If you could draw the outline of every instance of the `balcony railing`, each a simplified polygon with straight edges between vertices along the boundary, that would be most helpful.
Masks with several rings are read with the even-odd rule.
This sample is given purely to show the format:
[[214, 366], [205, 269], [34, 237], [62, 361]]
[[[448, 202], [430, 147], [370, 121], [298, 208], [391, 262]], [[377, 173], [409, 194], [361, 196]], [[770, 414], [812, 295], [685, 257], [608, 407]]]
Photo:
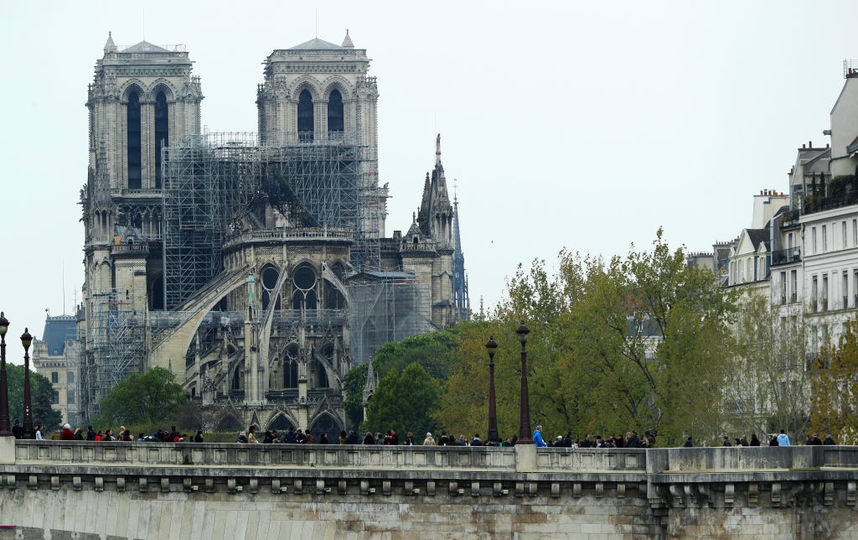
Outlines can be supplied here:
[[800, 248], [798, 247], [788, 248], [788, 249], [773, 251], [772, 254], [772, 259], [771, 266], [775, 266], [795, 263], [801, 261], [800, 252]]

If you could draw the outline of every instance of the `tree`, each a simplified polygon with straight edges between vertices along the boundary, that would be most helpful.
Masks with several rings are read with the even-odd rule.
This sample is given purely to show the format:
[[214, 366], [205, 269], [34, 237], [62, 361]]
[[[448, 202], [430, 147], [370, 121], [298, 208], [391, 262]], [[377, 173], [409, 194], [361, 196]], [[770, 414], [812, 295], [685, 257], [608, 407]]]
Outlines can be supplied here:
[[363, 420], [363, 391], [365, 387], [369, 364], [362, 364], [349, 370], [344, 378], [343, 387], [343, 391], [345, 396], [344, 405], [345, 411], [351, 426], [358, 427]]
[[858, 317], [846, 323], [836, 348], [829, 343], [821, 347], [815, 366], [816, 372], [811, 388], [811, 429], [820, 435], [830, 433], [839, 444], [856, 444], [858, 440]]
[[428, 431], [435, 431], [436, 424], [430, 413], [437, 405], [440, 389], [439, 383], [429, 375], [419, 363], [413, 361], [402, 372], [392, 371], [382, 378], [368, 406], [368, 418], [361, 427], [362, 431], [384, 432], [390, 429], [396, 429], [399, 434], [410, 431], [419, 435]]
[[800, 312], [790, 313], [771, 308], [768, 297], [756, 295], [741, 301], [735, 328], [736, 348], [728, 374], [725, 406], [728, 424], [735, 429], [744, 432], [766, 433], [783, 429], [790, 433], [798, 435], [806, 433], [809, 426], [809, 391], [814, 369], [807, 369], [805, 358], [807, 342], [807, 331]]
[[175, 376], [167, 369], [156, 367], [141, 374], [133, 374], [113, 388], [99, 403], [100, 418], [98, 422], [106, 425], [125, 424], [145, 424], [150, 425], [173, 420], [179, 409], [187, 399], [181, 386], [175, 382]]
[[[61, 413], [51, 407], [53, 400], [53, 387], [47, 378], [31, 370], [30, 374], [31, 394], [31, 407], [34, 425], [43, 424], [47, 430], [52, 430], [58, 427], [62, 419]], [[24, 370], [24, 366], [14, 365], [7, 362], [7, 380], [10, 420], [19, 419], [23, 424]]]
[[[375, 373], [379, 381], [391, 372], [401, 373], [410, 363], [418, 362], [429, 375], [440, 382], [446, 381], [450, 368], [452, 353], [458, 343], [458, 335], [462, 328], [472, 323], [462, 323], [458, 327], [408, 337], [400, 342], [391, 342], [384, 345], [376, 352], [372, 361]], [[362, 364], [351, 369], [345, 376], [343, 387], [346, 398], [344, 404], [347, 416], [353, 426], [358, 426], [363, 420], [363, 394], [369, 364]]]
[[[543, 260], [536, 260], [528, 271], [521, 266], [508, 284], [507, 298], [499, 305], [492, 322], [499, 347], [496, 362], [499, 426], [502, 433], [517, 432], [518, 412], [519, 347], [513, 331], [521, 319], [532, 329], [527, 343], [531, 425], [542, 424], [550, 436], [571, 431], [580, 436], [587, 432], [614, 435], [631, 430], [656, 430], [666, 444], [679, 444], [687, 434], [715, 434], [720, 428], [726, 362], [722, 358], [729, 346], [729, 325], [735, 309], [732, 296], [719, 286], [713, 273], [688, 267], [683, 249], [670, 251], [659, 230], [651, 252], [632, 249], [625, 258], [587, 258], [565, 251], [560, 252], [558, 273], [550, 275]], [[448, 384], [436, 417], [444, 427], [466, 426], [484, 417], [487, 370], [483, 345], [489, 336], [463, 332]]]

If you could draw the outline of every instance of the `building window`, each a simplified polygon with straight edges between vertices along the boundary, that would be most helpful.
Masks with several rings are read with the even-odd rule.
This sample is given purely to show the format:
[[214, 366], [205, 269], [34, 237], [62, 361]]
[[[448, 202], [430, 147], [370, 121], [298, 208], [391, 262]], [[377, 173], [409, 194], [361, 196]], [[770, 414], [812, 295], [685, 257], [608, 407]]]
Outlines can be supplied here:
[[58, 372], [54, 371], [55, 372], [51, 372], [51, 380], [52, 384], [57, 384], [59, 381], [59, 376]]
[[59, 404], [59, 392], [55, 390], [55, 391], [52, 392], [52, 399], [51, 404], [55, 404], [53, 405]]
[[822, 277], [821, 304], [822, 304], [821, 309], [823, 311], [828, 311], [828, 286], [829, 288], [828, 275], [823, 273]]
[[818, 297], [818, 284], [817, 275], [812, 277], [811, 302], [812, 302], [811, 307], [811, 311], [815, 312], [817, 311], [819, 295]]
[[811, 229], [812, 245], [812, 250], [814, 254], [818, 253], [817, 246], [817, 240], [816, 227], [812, 227]]
[[142, 184], [142, 161], [141, 128], [141, 109], [138, 93], [135, 91], [130, 94], [126, 108], [127, 132], [127, 163], [128, 185], [128, 189], [140, 189]]
[[797, 302], [797, 270], [791, 270], [790, 275], [790, 286], [791, 302]]
[[858, 219], [853, 219], [852, 222], [853, 242], [853, 246], [858, 246]]
[[[848, 271], [843, 271], [842, 276], [842, 309], [848, 309]], [[845, 221], [844, 224], [845, 227]]]
[[309, 91], [305, 89], [300, 93], [297, 111], [297, 117], [299, 137], [302, 140], [312, 141], [314, 128], [314, 114], [312, 97]]
[[72, 389], [67, 392], [67, 404], [70, 405], [75, 404], [75, 393]]
[[68, 371], [67, 374], [67, 383], [70, 384], [74, 384], [75, 380], [75, 376], [74, 372], [70, 371]]
[[847, 224], [845, 220], [842, 223], [842, 243], [841, 247], [844, 249], [848, 246], [847, 229]]
[[156, 95], [155, 109], [155, 187], [160, 189], [162, 180], [162, 148], [168, 145], [168, 109], [165, 92], [161, 91]]
[[823, 253], [827, 251], [828, 250], [827, 235], [827, 226], [823, 224], [821, 229], [822, 235], [822, 249]]
[[787, 293], [787, 289], [786, 272], [780, 272], [780, 286], [781, 284], [780, 303], [782, 304], [786, 304]]
[[338, 90], [334, 89], [330, 94], [328, 102], [328, 128], [329, 132], [344, 132], [344, 114], [343, 103], [341, 94]]

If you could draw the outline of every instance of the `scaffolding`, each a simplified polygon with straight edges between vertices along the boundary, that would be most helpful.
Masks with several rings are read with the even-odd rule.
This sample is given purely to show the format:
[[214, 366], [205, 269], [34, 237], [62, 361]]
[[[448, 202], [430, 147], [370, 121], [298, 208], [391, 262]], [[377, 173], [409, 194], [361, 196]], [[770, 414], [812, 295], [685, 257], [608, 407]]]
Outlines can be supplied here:
[[221, 250], [225, 239], [249, 226], [255, 229], [264, 228], [265, 216], [260, 213], [261, 203], [266, 202], [286, 216], [294, 227], [324, 227], [347, 229], [353, 234], [352, 264], [356, 269], [374, 270], [380, 268], [380, 196], [377, 181], [364, 171], [365, 148], [356, 144], [354, 135], [342, 134], [328, 140], [304, 141], [297, 134], [283, 133], [259, 146], [256, 133], [211, 133], [184, 137], [179, 145], [163, 150], [164, 176], [164, 305], [168, 310], [177, 307], [219, 273], [222, 267]]
[[[142, 371], [145, 341], [145, 314], [134, 310], [134, 298], [127, 293], [121, 295], [112, 291], [94, 295], [94, 306], [92, 333], [89, 337], [92, 344], [92, 357], [87, 359], [86, 377], [91, 394], [88, 398], [88, 405], [93, 406], [120, 382], [133, 373]], [[86, 411], [91, 415], [95, 411]]]
[[351, 301], [348, 314], [350, 333], [350, 348], [354, 364], [359, 365], [372, 359], [376, 351], [387, 343], [402, 340], [413, 335], [426, 332], [432, 329], [428, 285], [422, 285], [417, 282], [413, 275], [400, 272], [371, 272], [364, 274], [368, 279], [351, 283], [348, 288]]

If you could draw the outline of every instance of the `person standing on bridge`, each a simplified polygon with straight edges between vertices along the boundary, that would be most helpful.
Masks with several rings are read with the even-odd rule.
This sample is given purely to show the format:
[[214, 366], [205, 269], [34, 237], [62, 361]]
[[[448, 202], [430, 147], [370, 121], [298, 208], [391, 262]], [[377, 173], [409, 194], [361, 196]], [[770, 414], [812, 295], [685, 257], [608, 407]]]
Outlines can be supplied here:
[[67, 422], [63, 427], [60, 436], [60, 440], [75, 440], [75, 436], [71, 429], [69, 424]]
[[532, 438], [534, 443], [536, 447], [545, 447], [546, 445], [543, 438], [542, 433], [542, 426], [538, 425], [535, 430]]
[[790, 446], [790, 441], [788, 436], [783, 429], [782, 429], [777, 437], [778, 446]]

